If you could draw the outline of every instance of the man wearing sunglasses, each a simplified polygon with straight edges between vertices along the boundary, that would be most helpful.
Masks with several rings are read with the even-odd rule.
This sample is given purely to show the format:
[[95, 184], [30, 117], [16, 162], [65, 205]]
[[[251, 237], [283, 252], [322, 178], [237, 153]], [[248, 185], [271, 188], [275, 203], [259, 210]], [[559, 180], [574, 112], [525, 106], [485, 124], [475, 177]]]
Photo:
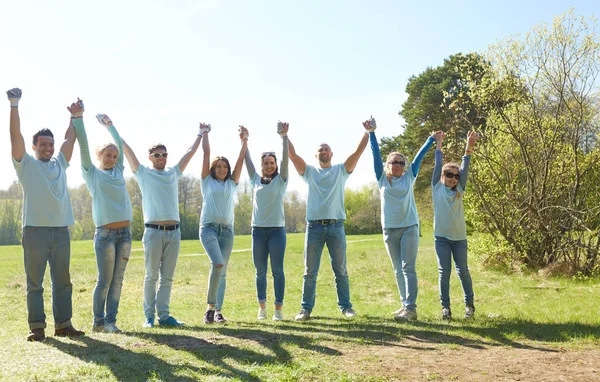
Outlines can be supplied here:
[[[156, 314], [158, 314], [158, 325], [165, 327], [178, 327], [185, 324], [171, 316], [169, 307], [173, 278], [180, 247], [178, 187], [178, 180], [197, 150], [203, 136], [199, 133], [193, 144], [183, 156], [175, 167], [167, 168], [168, 151], [165, 145], [157, 144], [150, 147], [148, 157], [153, 167], [142, 166], [129, 145], [123, 140], [124, 153], [139, 185], [142, 195], [142, 203], [145, 226], [143, 241], [145, 261], [144, 296], [143, 305], [145, 319], [144, 328], [154, 328]], [[159, 282], [158, 291], [155, 285]]]
[[15, 88], [6, 92], [11, 103], [10, 122], [11, 153], [14, 167], [23, 188], [24, 197], [22, 219], [23, 230], [22, 243], [24, 254], [24, 263], [27, 282], [27, 307], [30, 332], [27, 341], [41, 341], [45, 339], [46, 317], [44, 310], [43, 291], [43, 280], [47, 264], [50, 263], [50, 275], [52, 283], [52, 301], [55, 326], [55, 336], [77, 337], [85, 334], [72, 326], [72, 285], [70, 279], [70, 238], [68, 228], [74, 221], [67, 187], [66, 172], [71, 158], [76, 137], [72, 118], [80, 118], [83, 111], [83, 103], [79, 101], [72, 104], [69, 111], [73, 114], [58, 155], [54, 157], [54, 138], [50, 129], [42, 129], [33, 136], [33, 146], [34, 156], [27, 155], [24, 139], [21, 132], [18, 106], [22, 93], [21, 89]]
[[346, 217], [344, 206], [344, 190], [346, 181], [355, 168], [361, 155], [366, 148], [369, 136], [366, 130], [357, 148], [346, 160], [343, 164], [332, 165], [331, 160], [333, 153], [330, 146], [324, 142], [319, 145], [315, 156], [318, 161], [318, 166], [307, 165], [305, 161], [297, 154], [293, 145], [289, 139], [289, 157], [301, 177], [308, 185], [307, 207], [306, 214], [307, 223], [304, 256], [305, 266], [301, 311], [294, 317], [298, 321], [304, 321], [309, 319], [315, 303], [316, 283], [323, 248], [326, 243], [330, 255], [332, 268], [334, 273], [339, 307], [344, 317], [353, 318], [356, 314], [351, 305], [348, 277], [346, 266], [346, 239], [344, 227], [344, 221]]

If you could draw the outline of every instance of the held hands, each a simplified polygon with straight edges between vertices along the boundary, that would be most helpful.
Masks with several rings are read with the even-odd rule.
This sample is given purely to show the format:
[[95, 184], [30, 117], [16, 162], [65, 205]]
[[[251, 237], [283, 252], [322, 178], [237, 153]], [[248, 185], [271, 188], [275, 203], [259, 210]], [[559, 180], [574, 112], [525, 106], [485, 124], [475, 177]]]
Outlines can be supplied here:
[[211, 131], [211, 125], [209, 124], [203, 123], [199, 123], [199, 134], [202, 135]]
[[107, 115], [103, 114], [99, 113], [101, 114], [97, 114], [96, 117], [99, 123], [103, 125], [103, 126], [107, 128], [111, 125], [112, 125], [112, 121]]
[[443, 141], [445, 137], [445, 133], [444, 132], [440, 130], [441, 131], [435, 131], [431, 133], [431, 137], [433, 137], [434, 138], [436, 142], [443, 142]]
[[243, 126], [244, 125], [239, 125], [239, 129], [238, 130], [240, 139], [242, 142], [248, 140], [249, 134], [248, 129]]
[[71, 104], [71, 107], [67, 106], [67, 110], [71, 113], [71, 117], [74, 118], [81, 118], [85, 109], [84, 106], [83, 101], [78, 98], [77, 101]]
[[372, 117], [364, 122], [363, 121], [363, 126], [370, 134], [370, 132], [374, 132], [377, 126], [376, 127], [376, 122], [372, 115], [370, 116]]
[[277, 126], [277, 133], [282, 137], [288, 136], [287, 135], [289, 128], [289, 123], [285, 122], [278, 121]]
[[466, 154], [468, 155], [473, 153], [475, 145], [480, 136], [477, 132], [473, 131], [468, 131], [467, 136], [467, 145], [465, 151]]
[[7, 91], [7, 95], [11, 105], [11, 107], [18, 107], [18, 104], [20, 99], [22, 95], [22, 90], [18, 88], [14, 88]]

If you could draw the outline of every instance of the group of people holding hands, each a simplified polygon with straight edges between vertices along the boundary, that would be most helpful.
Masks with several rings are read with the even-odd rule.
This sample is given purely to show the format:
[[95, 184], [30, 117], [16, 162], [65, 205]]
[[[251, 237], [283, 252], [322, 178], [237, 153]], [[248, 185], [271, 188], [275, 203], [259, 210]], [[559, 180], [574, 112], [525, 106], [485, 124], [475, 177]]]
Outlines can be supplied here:
[[98, 273], [92, 301], [94, 332], [120, 333], [116, 324], [123, 279], [130, 254], [132, 209], [123, 173], [125, 157], [140, 187], [145, 227], [143, 238], [145, 269], [143, 300], [144, 327], [177, 327], [185, 324], [171, 315], [169, 307], [173, 279], [180, 247], [178, 180], [201, 144], [203, 152], [201, 176], [202, 206], [200, 220], [200, 241], [212, 264], [208, 278], [207, 305], [203, 321], [207, 324], [227, 322], [223, 312], [227, 269], [234, 241], [234, 198], [244, 162], [253, 192], [252, 235], [252, 255], [255, 268], [259, 320], [267, 319], [267, 269], [270, 260], [275, 298], [272, 320], [283, 320], [282, 310], [285, 292], [284, 260], [286, 245], [284, 199], [289, 177], [289, 160], [308, 186], [304, 259], [305, 264], [301, 308], [294, 320], [301, 321], [309, 319], [315, 305], [316, 284], [323, 248], [327, 245], [334, 274], [339, 308], [343, 316], [350, 318], [356, 315], [351, 303], [346, 258], [344, 192], [345, 184], [369, 142], [373, 153], [374, 169], [381, 195], [381, 221], [385, 246], [391, 260], [400, 296], [401, 308], [393, 313], [396, 320], [417, 320], [416, 302], [418, 289], [416, 270], [419, 235], [419, 221], [413, 190], [422, 160], [433, 144], [437, 144], [432, 182], [435, 246], [439, 267], [439, 285], [443, 319], [451, 319], [449, 281], [453, 258], [464, 292], [467, 318], [474, 315], [473, 290], [467, 263], [467, 241], [463, 205], [469, 163], [478, 135], [469, 131], [463, 163], [442, 163], [443, 131], [433, 132], [409, 165], [405, 155], [393, 151], [383, 163], [375, 134], [376, 124], [373, 118], [363, 122], [364, 132], [355, 151], [343, 163], [332, 165], [332, 148], [326, 143], [319, 144], [316, 155], [317, 165], [309, 165], [298, 155], [288, 136], [289, 124], [282, 122], [277, 123], [277, 132], [281, 138], [282, 158], [278, 165], [276, 152], [261, 153], [259, 171], [255, 168], [248, 149], [249, 131], [243, 126], [238, 127], [241, 149], [233, 167], [224, 156], [211, 157], [209, 137], [212, 125], [201, 123], [195, 141], [174, 167], [166, 167], [169, 154], [164, 144], [152, 145], [148, 151], [149, 166], [142, 165], [108, 116], [99, 113], [96, 118], [111, 134], [113, 141], [96, 149], [97, 165], [92, 162], [83, 119], [84, 105], [79, 99], [68, 107], [71, 119], [58, 155], [54, 156], [54, 136], [50, 130], [42, 129], [33, 136], [34, 157], [27, 154], [21, 132], [18, 107], [22, 91], [16, 87], [7, 92], [11, 104], [10, 131], [13, 163], [24, 192], [22, 241], [27, 285], [28, 341], [42, 341], [45, 337], [46, 320], [43, 299], [43, 281], [46, 265], [50, 265], [55, 336], [84, 336], [72, 324], [72, 286], [69, 273], [70, 241], [68, 226], [74, 223], [65, 177], [75, 142], [79, 142], [83, 177], [92, 198], [92, 213], [95, 226], [94, 244]]

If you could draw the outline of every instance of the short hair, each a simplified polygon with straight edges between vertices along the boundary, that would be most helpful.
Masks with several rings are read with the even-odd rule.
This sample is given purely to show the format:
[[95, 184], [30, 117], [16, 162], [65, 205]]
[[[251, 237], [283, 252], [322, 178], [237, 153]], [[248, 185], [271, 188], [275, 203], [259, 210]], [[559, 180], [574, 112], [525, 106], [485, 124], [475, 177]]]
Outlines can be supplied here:
[[54, 138], [53, 134], [49, 129], [45, 128], [43, 128], [33, 135], [33, 145], [35, 146], [37, 145], [38, 137], [41, 136], [45, 136], [49, 137]]
[[167, 149], [165, 145], [160, 143], [156, 144], [155, 144], [149, 147], [149, 154], [152, 154], [155, 150], [159, 149], [163, 149], [166, 153], [167, 151]]
[[217, 179], [216, 176], [215, 168], [218, 162], [218, 161], [222, 161], [226, 163], [228, 169], [227, 174], [224, 180], [228, 180], [231, 176], [231, 167], [229, 162], [227, 158], [223, 156], [216, 156], [211, 163], [210, 168], [210, 174], [213, 179]]
[[119, 153], [119, 149], [116, 144], [115, 144], [111, 142], [110, 143], [106, 143], [103, 145], [99, 146], [96, 150], [96, 156], [99, 157], [102, 155], [105, 150], [109, 147], [113, 147], [117, 152], [118, 155]]
[[451, 168], [456, 169], [459, 173], [460, 171], [460, 169], [458, 164], [454, 162], [449, 162], [445, 164], [444, 164], [442, 168], [442, 173], [443, 175], [445, 171]]

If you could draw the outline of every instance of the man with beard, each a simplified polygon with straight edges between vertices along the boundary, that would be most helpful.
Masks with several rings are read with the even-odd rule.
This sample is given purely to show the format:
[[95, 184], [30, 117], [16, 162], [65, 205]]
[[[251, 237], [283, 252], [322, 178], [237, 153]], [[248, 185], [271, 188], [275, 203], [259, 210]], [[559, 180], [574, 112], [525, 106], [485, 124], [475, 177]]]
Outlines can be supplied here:
[[6, 92], [11, 103], [10, 124], [11, 152], [14, 167], [23, 189], [24, 198], [22, 216], [23, 233], [22, 244], [24, 251], [24, 264], [27, 281], [27, 298], [28, 320], [30, 331], [27, 337], [27, 341], [42, 341], [45, 337], [46, 320], [43, 297], [43, 281], [47, 262], [50, 266], [50, 275], [52, 283], [52, 295], [53, 315], [55, 323], [55, 336], [77, 337], [85, 334], [72, 326], [72, 285], [70, 279], [70, 238], [68, 228], [74, 221], [67, 187], [66, 174], [76, 138], [72, 118], [81, 118], [83, 104], [80, 100], [67, 108], [72, 113], [71, 121], [57, 157], [52, 157], [55, 151], [53, 133], [48, 129], [42, 129], [33, 136], [33, 144], [34, 158], [26, 153], [24, 139], [21, 132], [18, 104], [22, 94], [21, 89], [15, 88]]
[[[142, 203], [145, 226], [143, 241], [145, 261], [144, 296], [143, 305], [145, 318], [144, 327], [150, 328], [154, 327], [156, 313], [158, 313], [158, 325], [166, 327], [178, 327], [185, 324], [171, 316], [169, 307], [173, 278], [179, 252], [181, 235], [179, 224], [178, 180], [197, 150], [203, 136], [199, 133], [194, 143], [183, 156], [174, 168], [166, 168], [168, 153], [165, 145], [161, 144], [152, 145], [149, 149], [149, 159], [152, 164], [152, 168], [141, 165], [129, 145], [123, 141], [124, 152], [140, 188], [142, 195]], [[158, 290], [155, 286], [159, 280]]]
[[355, 168], [360, 157], [368, 144], [369, 135], [366, 130], [355, 152], [350, 155], [343, 164], [332, 165], [331, 160], [333, 153], [330, 146], [324, 142], [319, 145], [316, 156], [318, 163], [318, 167], [309, 165], [297, 154], [293, 145], [289, 139], [289, 157], [301, 177], [308, 185], [308, 190], [306, 216], [307, 222], [304, 253], [305, 269], [303, 285], [302, 308], [295, 318], [298, 322], [309, 319], [315, 302], [316, 282], [323, 248], [326, 243], [330, 255], [332, 268], [334, 273], [339, 307], [344, 316], [350, 318], [355, 316], [350, 299], [348, 276], [346, 266], [346, 239], [344, 227], [344, 221], [346, 217], [344, 206], [344, 191], [346, 180]]

